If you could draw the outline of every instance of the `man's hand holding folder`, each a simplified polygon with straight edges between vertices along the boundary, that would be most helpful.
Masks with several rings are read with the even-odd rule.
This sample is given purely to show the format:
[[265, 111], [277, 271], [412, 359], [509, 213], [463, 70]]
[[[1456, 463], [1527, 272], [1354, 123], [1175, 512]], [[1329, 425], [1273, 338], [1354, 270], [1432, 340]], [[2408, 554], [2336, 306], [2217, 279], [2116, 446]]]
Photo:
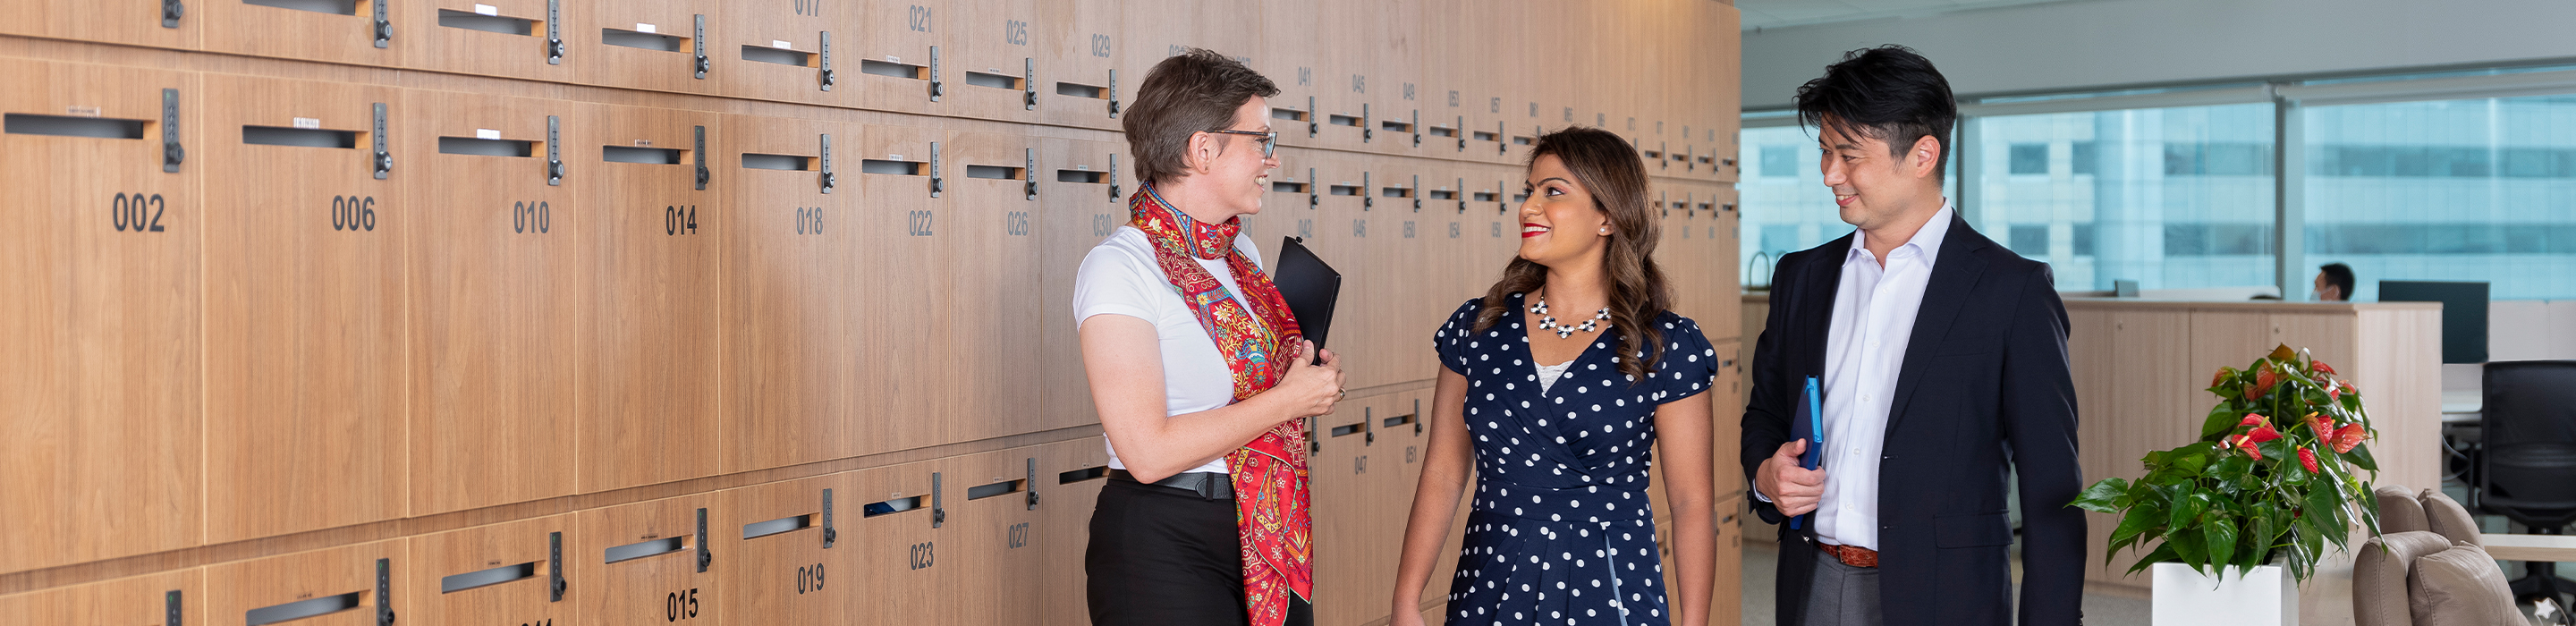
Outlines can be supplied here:
[[1784, 514], [1796, 517], [1790, 523], [1792, 528], [1803, 528], [1805, 518], [1817, 508], [1827, 472], [1821, 467], [1823, 444], [1822, 438], [1820, 396], [1815, 380], [1809, 377], [1792, 422], [1792, 440], [1780, 446], [1774, 456], [1764, 461], [1757, 471], [1755, 488]]

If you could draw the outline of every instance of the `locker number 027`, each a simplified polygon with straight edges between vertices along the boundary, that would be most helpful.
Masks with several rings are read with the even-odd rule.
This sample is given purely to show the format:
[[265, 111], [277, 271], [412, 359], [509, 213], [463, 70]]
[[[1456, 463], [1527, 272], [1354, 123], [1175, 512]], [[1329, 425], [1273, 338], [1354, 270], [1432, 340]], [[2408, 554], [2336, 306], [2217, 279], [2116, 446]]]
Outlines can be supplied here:
[[119, 193], [114, 196], [111, 206], [111, 222], [117, 232], [165, 232], [161, 217], [166, 208], [163, 197], [159, 194], [153, 194], [148, 197], [140, 193], [132, 194]]

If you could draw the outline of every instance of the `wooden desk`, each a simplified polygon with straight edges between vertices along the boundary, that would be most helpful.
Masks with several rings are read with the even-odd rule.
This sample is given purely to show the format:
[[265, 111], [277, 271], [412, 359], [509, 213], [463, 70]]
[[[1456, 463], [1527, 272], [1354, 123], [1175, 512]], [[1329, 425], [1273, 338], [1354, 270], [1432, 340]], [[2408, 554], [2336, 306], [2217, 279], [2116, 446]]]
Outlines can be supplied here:
[[2560, 535], [2499, 534], [2482, 534], [2480, 538], [2490, 556], [2498, 560], [2554, 562], [2576, 562], [2576, 536]]

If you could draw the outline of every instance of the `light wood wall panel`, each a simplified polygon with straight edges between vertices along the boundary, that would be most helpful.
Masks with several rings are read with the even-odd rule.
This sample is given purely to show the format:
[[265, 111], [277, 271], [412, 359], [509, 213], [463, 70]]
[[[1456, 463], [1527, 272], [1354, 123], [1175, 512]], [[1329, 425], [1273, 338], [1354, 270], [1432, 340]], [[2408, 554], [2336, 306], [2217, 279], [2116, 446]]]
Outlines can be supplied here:
[[[855, 355], [861, 351], [847, 310], [858, 304], [852, 267], [858, 267], [868, 220], [859, 215], [858, 125], [811, 120], [738, 116], [725, 118], [727, 147], [710, 167], [726, 180], [732, 198], [713, 235], [726, 238], [724, 386], [720, 394], [728, 417], [720, 437], [724, 471], [743, 471], [850, 456], [858, 449], [852, 433], [859, 408]], [[823, 155], [831, 145], [831, 167]]]
[[584, 238], [585, 316], [577, 428], [578, 491], [586, 493], [707, 476], [718, 472], [721, 415], [719, 353], [726, 326], [722, 316], [724, 234], [715, 230], [731, 223], [728, 188], [739, 176], [715, 177], [722, 163], [707, 151], [724, 146], [722, 115], [681, 109], [610, 106], [586, 111], [595, 117], [564, 138], [567, 160], [586, 170], [578, 177], [580, 197], [599, 203], [590, 211], [598, 225], [574, 234]]

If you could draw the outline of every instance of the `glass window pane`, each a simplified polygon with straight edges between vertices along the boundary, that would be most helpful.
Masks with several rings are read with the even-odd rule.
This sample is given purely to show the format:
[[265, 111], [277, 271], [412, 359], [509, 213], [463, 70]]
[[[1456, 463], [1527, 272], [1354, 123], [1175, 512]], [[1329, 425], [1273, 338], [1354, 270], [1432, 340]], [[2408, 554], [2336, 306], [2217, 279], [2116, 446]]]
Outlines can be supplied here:
[[1802, 152], [1799, 146], [1779, 145], [1761, 146], [1760, 175], [1767, 177], [1793, 177], [1797, 175], [1800, 168], [1798, 157]]
[[[1772, 266], [1784, 254], [1813, 248], [1851, 233], [1854, 227], [1842, 221], [1830, 190], [1823, 185], [1820, 167], [1820, 149], [1811, 129], [1792, 126], [1742, 129], [1740, 159], [1760, 159], [1761, 171], [1737, 183], [1744, 239], [1738, 255], [1747, 289], [1767, 286]], [[1943, 193], [1955, 198], [1959, 168], [1952, 162], [1944, 170]]]
[[[1978, 121], [1978, 154], [1976, 206], [1971, 209], [1972, 226], [2022, 255], [2051, 263], [2060, 290], [2110, 290], [2114, 280], [2136, 280], [2144, 290], [2275, 285], [2270, 236], [2274, 227], [2272, 158], [2273, 112], [2270, 103], [2233, 105], [1987, 117]], [[2067, 175], [2046, 175], [2048, 154], [2061, 149], [2067, 154]]]
[[2307, 126], [2306, 259], [2311, 268], [2338, 261], [2353, 267], [2356, 277], [2355, 300], [2376, 300], [2379, 280], [2487, 280], [2495, 299], [2576, 299], [2576, 201], [2576, 95], [2308, 107], [2301, 111]]

